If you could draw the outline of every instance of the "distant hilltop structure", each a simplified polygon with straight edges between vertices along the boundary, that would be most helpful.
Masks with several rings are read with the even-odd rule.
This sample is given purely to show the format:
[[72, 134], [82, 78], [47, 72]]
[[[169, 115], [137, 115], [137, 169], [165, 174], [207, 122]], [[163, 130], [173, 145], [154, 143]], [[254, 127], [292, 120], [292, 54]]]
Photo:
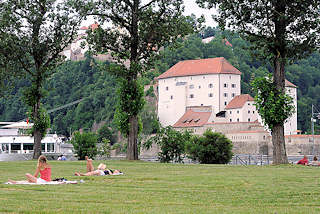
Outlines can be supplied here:
[[[78, 35], [76, 39], [64, 50], [62, 54], [66, 57], [66, 60], [70, 60], [75, 61], [84, 60], [85, 58], [85, 54], [89, 49], [87, 45], [86, 44], [86, 35], [87, 37], [86, 31], [89, 30], [94, 30], [98, 28], [100, 24], [96, 23], [95, 23], [88, 26], [82, 26], [78, 31]], [[102, 61], [112, 61], [113, 59], [110, 54], [99, 54], [95, 56], [94, 57], [94, 58]]]

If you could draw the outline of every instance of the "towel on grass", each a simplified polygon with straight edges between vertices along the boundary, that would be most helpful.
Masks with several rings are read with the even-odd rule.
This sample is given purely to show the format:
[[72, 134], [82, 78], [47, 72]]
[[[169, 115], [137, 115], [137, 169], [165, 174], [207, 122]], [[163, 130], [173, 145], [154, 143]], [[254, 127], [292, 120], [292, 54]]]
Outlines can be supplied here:
[[44, 183], [32, 183], [25, 180], [21, 181], [15, 181], [18, 183], [7, 182], [4, 184], [14, 184], [19, 185], [17, 184], [21, 185], [19, 184], [28, 185], [51, 185], [66, 184], [76, 184], [79, 182], [75, 181], [52, 181]]

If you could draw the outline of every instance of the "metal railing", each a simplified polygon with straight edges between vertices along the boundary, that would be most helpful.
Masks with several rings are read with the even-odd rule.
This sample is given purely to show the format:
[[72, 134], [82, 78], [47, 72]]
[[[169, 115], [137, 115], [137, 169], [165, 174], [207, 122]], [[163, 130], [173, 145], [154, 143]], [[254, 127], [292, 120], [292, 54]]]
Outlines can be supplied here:
[[229, 164], [234, 165], [269, 165], [271, 162], [271, 157], [267, 155], [260, 155], [242, 154], [235, 154]]

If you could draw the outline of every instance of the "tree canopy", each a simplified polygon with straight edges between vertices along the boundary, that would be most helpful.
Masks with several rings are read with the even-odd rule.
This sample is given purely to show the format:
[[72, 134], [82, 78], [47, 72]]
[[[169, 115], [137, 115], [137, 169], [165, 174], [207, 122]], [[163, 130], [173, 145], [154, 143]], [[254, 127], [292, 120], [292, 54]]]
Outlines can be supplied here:
[[[253, 53], [261, 59], [267, 59], [272, 63], [274, 89], [273, 94], [285, 94], [285, 67], [288, 61], [299, 59], [304, 57], [316, 50], [319, 46], [320, 38], [320, 19], [319, 15], [320, 5], [319, 1], [313, 0], [302, 1], [298, 0], [289, 1], [283, 0], [259, 0], [255, 1], [247, 0], [235, 0], [231, 1], [217, 0], [196, 0], [200, 6], [208, 8], [216, 7], [218, 10], [218, 14], [213, 16], [223, 29], [226, 27], [238, 33], [250, 42]], [[288, 163], [285, 147], [283, 121], [272, 121], [272, 126], [273, 160], [275, 164]], [[281, 114], [281, 119], [285, 112], [281, 111], [274, 114]], [[270, 120], [265, 118], [265, 122]], [[266, 116], [272, 114], [263, 114]]]
[[24, 89], [24, 101], [30, 108], [29, 115], [34, 124], [33, 128], [34, 142], [34, 153], [33, 158], [38, 158], [41, 153], [41, 140], [43, 135], [49, 126], [47, 117], [41, 103], [41, 98], [45, 96], [45, 92], [43, 86], [47, 78], [51, 76], [58, 64], [62, 63], [64, 58], [61, 53], [75, 38], [81, 19], [69, 6], [65, 1], [49, 0], [45, 1], [25, 0], [5, 0], [0, 2], [0, 65], [6, 65], [0, 69], [1, 76], [7, 77], [5, 73], [18, 74], [26, 77], [30, 82], [28, 87]]

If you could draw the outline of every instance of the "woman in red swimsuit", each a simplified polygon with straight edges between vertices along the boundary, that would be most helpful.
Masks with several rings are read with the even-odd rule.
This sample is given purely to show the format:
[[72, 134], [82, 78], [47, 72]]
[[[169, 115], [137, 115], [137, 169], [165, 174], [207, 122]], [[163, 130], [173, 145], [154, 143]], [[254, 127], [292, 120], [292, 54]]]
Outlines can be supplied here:
[[[47, 158], [43, 155], [42, 155], [38, 158], [38, 162], [36, 171], [33, 176], [29, 173], [26, 173], [26, 175], [28, 182], [33, 183], [45, 183], [51, 181], [51, 167], [47, 162]], [[9, 182], [14, 183], [16, 183], [17, 182], [9, 179]], [[37, 178], [39, 173], [40, 173], [40, 178]]]

